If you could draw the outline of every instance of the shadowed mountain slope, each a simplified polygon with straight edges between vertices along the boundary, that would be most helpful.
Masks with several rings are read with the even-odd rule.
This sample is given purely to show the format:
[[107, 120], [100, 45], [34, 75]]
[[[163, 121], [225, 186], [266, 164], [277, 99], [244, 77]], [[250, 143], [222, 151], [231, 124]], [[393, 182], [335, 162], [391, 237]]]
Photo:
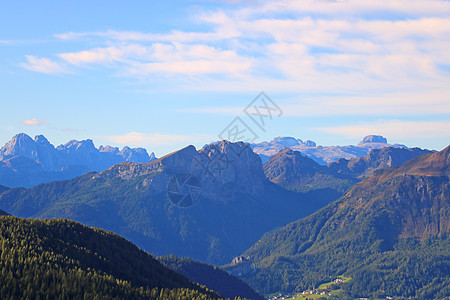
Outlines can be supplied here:
[[450, 146], [440, 152], [424, 154], [406, 162], [400, 166], [377, 170], [354, 187], [341, 198], [310, 216], [289, 224], [283, 228], [263, 238], [242, 255], [252, 257], [256, 271], [244, 279], [260, 292], [301, 291], [318, 285], [343, 274], [353, 279], [346, 285], [345, 290], [349, 297], [384, 297], [388, 296], [409, 297], [424, 299], [445, 297], [450, 295], [450, 245], [448, 237], [450, 229], [450, 187], [449, 178]]
[[217, 292], [222, 296], [226, 298], [234, 299], [235, 297], [239, 297], [248, 299], [263, 300], [264, 298], [258, 294], [242, 280], [230, 275], [219, 267], [213, 266], [196, 261], [189, 258], [181, 258], [171, 255], [170, 256], [158, 257], [157, 259], [164, 265], [172, 270], [185, 276], [192, 281], [197, 283]]

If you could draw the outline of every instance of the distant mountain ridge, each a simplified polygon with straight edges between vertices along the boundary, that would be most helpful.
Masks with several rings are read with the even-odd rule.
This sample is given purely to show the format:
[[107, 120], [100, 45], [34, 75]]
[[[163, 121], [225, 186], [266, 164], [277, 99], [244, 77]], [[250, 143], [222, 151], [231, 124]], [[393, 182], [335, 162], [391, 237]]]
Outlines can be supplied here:
[[97, 149], [91, 139], [80, 141], [73, 140], [65, 144], [55, 148], [43, 135], [36, 136], [34, 140], [23, 132], [15, 136], [0, 149], [0, 184], [10, 187], [30, 187], [41, 183], [59, 180], [69, 179], [91, 171], [102, 171], [118, 163], [125, 161], [129, 161], [139, 163], [146, 163], [155, 159], [154, 154], [149, 155], [145, 149], [141, 148], [132, 149], [128, 147], [124, 147], [121, 151], [118, 147], [105, 146], [101, 146]]
[[[402, 165], [376, 170], [356, 185], [341, 198], [307, 217], [291, 223], [283, 228], [263, 238], [242, 255], [253, 260], [255, 271], [242, 278], [259, 292], [268, 293], [280, 291], [290, 292], [312, 289], [322, 283], [342, 275], [353, 279], [343, 286], [346, 296], [353, 298], [365, 297], [378, 298], [394, 297], [420, 299], [443, 299], [450, 296], [450, 217], [450, 146], [440, 152], [426, 153], [406, 161]], [[381, 149], [388, 154], [390, 150]]]
[[350, 159], [366, 155], [373, 149], [377, 149], [391, 146], [397, 148], [407, 148], [406, 146], [397, 144], [392, 145], [388, 143], [386, 138], [378, 135], [367, 135], [358, 145], [340, 146], [319, 146], [314, 142], [309, 140], [304, 143], [302, 140], [291, 137], [278, 137], [269, 142], [264, 142], [251, 145], [253, 151], [259, 155], [264, 163], [268, 161], [270, 157], [284, 149], [289, 148], [293, 150], [299, 151], [304, 155], [309, 157], [321, 165], [326, 165], [341, 158]]

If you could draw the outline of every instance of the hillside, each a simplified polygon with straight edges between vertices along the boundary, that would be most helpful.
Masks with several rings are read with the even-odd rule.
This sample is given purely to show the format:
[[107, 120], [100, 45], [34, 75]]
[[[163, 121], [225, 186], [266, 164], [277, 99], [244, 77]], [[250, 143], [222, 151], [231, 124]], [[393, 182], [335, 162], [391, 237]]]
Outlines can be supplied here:
[[112, 233], [89, 227], [67, 220], [29, 220], [4, 215], [0, 220], [0, 242], [1, 246], [0, 275], [0, 299], [37, 299], [41, 298], [54, 299], [214, 299], [220, 298], [217, 294], [190, 282], [187, 278], [168, 269], [152, 257], [124, 239]]
[[218, 267], [213, 266], [196, 261], [189, 258], [181, 258], [171, 255], [170, 256], [158, 257], [157, 259], [164, 265], [172, 270], [185, 276], [192, 281], [197, 283], [217, 292], [223, 297], [233, 299], [236, 297], [242, 297], [248, 299], [263, 300], [264, 298], [249, 287], [246, 283], [222, 270]]
[[418, 299], [441, 298], [450, 296], [450, 243], [448, 237], [450, 230], [450, 187], [449, 178], [450, 146], [440, 152], [422, 155], [409, 161], [400, 166], [376, 171], [359, 183], [341, 198], [310, 216], [289, 224], [283, 228], [263, 238], [242, 255], [251, 257], [256, 271], [243, 279], [261, 293], [303, 291], [343, 275], [353, 279], [345, 285], [345, 292], [352, 297], [382, 297], [391, 296], [420, 298]]
[[0, 194], [0, 208], [16, 216], [39, 218], [69, 218], [88, 225], [116, 232], [152, 254], [159, 255], [174, 254], [181, 257], [188, 257], [216, 265], [226, 264], [258, 240], [267, 232], [311, 213], [337, 199], [339, 195], [330, 189], [305, 193], [296, 193], [283, 189], [266, 179], [260, 159], [245, 143], [232, 143], [224, 141], [198, 150], [190, 146], [146, 164], [122, 163], [100, 173], [89, 173], [71, 180], [43, 184], [30, 189], [17, 188], [8, 190]]

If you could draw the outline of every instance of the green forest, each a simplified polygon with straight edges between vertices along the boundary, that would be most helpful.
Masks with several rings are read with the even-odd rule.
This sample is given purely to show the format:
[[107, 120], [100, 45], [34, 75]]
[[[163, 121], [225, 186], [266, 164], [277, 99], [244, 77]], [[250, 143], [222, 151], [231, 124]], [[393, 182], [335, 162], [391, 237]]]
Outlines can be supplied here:
[[183, 276], [168, 269], [151, 256], [124, 239], [113, 233], [94, 228], [90, 228], [74, 221], [60, 219], [46, 220], [34, 220], [22, 219], [10, 216], [1, 216], [0, 221], [0, 299], [7, 299], [197, 299], [222, 299], [218, 294], [192, 282]]

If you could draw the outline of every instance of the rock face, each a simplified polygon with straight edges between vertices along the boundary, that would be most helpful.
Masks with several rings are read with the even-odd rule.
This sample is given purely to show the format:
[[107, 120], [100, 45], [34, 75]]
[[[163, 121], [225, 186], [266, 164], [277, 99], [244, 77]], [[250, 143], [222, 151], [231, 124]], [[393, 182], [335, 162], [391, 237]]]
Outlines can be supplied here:
[[70, 218], [89, 225], [113, 231], [129, 239], [140, 247], [156, 255], [175, 254], [222, 266], [247, 248], [266, 232], [310, 213], [338, 198], [339, 194], [319, 191], [308, 193], [294, 193], [276, 185], [266, 178], [260, 159], [247, 144], [224, 141], [204, 147], [198, 151], [192, 145], [146, 164], [127, 162], [120, 163], [100, 173], [91, 173], [66, 181], [43, 184], [30, 189], [10, 189], [0, 195], [0, 208], [22, 217], [57, 218]]
[[304, 155], [312, 159], [323, 166], [342, 158], [349, 159], [363, 156], [368, 154], [373, 149], [377, 149], [392, 146], [398, 148], [407, 148], [402, 145], [391, 145], [387, 143], [387, 139], [381, 136], [374, 135], [370, 135], [363, 138], [363, 139], [358, 145], [340, 146], [319, 146], [314, 142], [309, 140], [305, 142], [301, 140], [290, 137], [279, 137], [274, 139], [270, 142], [264, 142], [251, 145], [252, 149], [261, 157], [263, 163], [267, 162], [269, 158], [287, 147], [293, 150], [299, 151]]
[[387, 144], [387, 139], [382, 136], [378, 135], [369, 135], [365, 137], [364, 137], [362, 141], [358, 144], [360, 145], [372, 143], [378, 143]]
[[24, 133], [20, 133], [12, 138], [5, 146], [0, 149], [0, 184], [12, 187], [30, 187], [41, 183], [72, 178], [90, 171], [101, 171], [110, 167], [115, 164], [125, 161], [129, 161], [139, 163], [146, 163], [155, 159], [153, 152], [150, 157], [144, 148], [133, 149], [125, 147], [121, 150], [108, 146], [97, 149], [94, 145], [92, 140], [77, 141], [73, 140], [56, 148], [42, 135], [36, 136], [34, 140]]
[[250, 274], [252, 271], [252, 261], [250, 257], [238, 256], [239, 257], [235, 257], [230, 264], [222, 267], [223, 271], [224, 270], [229, 274], [237, 277], [241, 277]]

